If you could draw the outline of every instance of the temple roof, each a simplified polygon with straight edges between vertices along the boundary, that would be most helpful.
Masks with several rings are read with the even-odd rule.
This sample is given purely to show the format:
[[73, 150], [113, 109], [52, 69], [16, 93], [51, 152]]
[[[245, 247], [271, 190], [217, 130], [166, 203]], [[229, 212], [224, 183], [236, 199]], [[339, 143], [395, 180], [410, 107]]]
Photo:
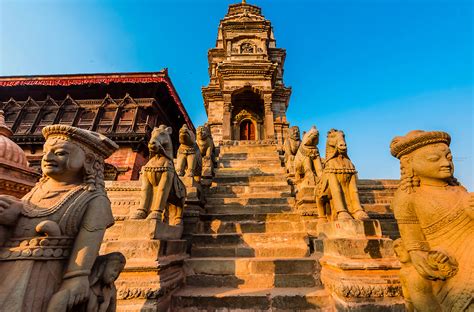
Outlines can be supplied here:
[[[28, 87], [30, 96], [34, 87], [67, 87], [72, 86], [79, 87], [83, 86], [88, 88], [92, 85], [113, 85], [134, 84], [138, 85], [143, 84], [161, 84], [165, 85], [170, 95], [173, 99], [189, 127], [194, 129], [192, 122], [181, 100], [168, 75], [168, 70], [164, 69], [158, 72], [117, 73], [74, 74], [58, 75], [11, 76], [0, 76], [0, 101], [8, 101], [11, 97], [18, 99], [17, 93], [20, 97], [26, 93], [24, 87]], [[140, 92], [143, 88], [138, 88]]]

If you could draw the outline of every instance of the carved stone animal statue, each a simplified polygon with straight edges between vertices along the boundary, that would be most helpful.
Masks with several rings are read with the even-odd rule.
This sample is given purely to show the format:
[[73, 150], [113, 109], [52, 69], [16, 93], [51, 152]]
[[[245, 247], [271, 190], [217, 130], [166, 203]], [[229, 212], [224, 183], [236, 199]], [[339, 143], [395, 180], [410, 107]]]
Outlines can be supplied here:
[[184, 124], [179, 132], [179, 141], [180, 145], [178, 149], [177, 162], [177, 172], [179, 176], [195, 177], [201, 175], [201, 154], [198, 147], [196, 143], [196, 139], [194, 133]]
[[294, 160], [295, 170], [295, 183], [303, 183], [307, 185], [315, 185], [322, 173], [322, 165], [320, 155], [317, 146], [319, 142], [319, 131], [313, 126], [308, 132], [303, 135], [303, 138], [297, 152]]
[[[327, 133], [326, 150], [326, 156], [323, 173], [318, 188], [317, 196], [318, 210], [320, 218], [329, 214], [332, 220], [350, 219], [354, 218], [360, 220], [369, 219], [368, 215], [363, 209], [360, 203], [356, 181], [356, 171], [354, 166], [347, 154], [347, 147], [343, 131], [332, 129]], [[330, 215], [327, 211], [330, 210]]]
[[286, 130], [288, 134], [284, 144], [284, 157], [285, 167], [288, 174], [293, 175], [295, 174], [295, 168], [294, 161], [299, 147], [301, 143], [300, 132], [299, 127], [294, 126]]
[[178, 225], [182, 223], [182, 218], [184, 202], [186, 194], [185, 186], [179, 178], [176, 173], [173, 162], [173, 148], [171, 136], [172, 128], [162, 125], [154, 129], [148, 145], [150, 153], [150, 159], [142, 169], [141, 176], [141, 198], [139, 207], [132, 219], [157, 219], [163, 221], [166, 216], [170, 225]]
[[200, 153], [202, 157], [202, 177], [212, 177], [213, 174], [213, 170], [215, 162], [215, 148], [214, 143], [209, 129], [206, 125], [197, 127], [197, 143]]

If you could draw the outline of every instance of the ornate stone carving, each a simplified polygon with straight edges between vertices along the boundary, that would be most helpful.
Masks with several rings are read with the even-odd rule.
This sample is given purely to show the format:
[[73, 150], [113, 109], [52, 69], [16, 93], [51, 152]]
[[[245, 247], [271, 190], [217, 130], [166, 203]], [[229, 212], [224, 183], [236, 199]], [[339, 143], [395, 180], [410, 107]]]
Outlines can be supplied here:
[[202, 177], [213, 177], [213, 170], [215, 162], [215, 149], [213, 140], [209, 129], [207, 125], [197, 127], [197, 144], [199, 148], [200, 153], [202, 157]]
[[434, 131], [428, 132], [416, 130], [404, 136], [394, 138], [391, 143], [391, 154], [400, 160], [401, 170], [401, 179], [399, 187], [392, 202], [392, 206], [399, 226], [402, 241], [398, 243], [397, 252], [404, 267], [400, 275], [405, 281], [404, 294], [407, 299], [409, 308], [416, 311], [469, 311], [474, 308], [472, 277], [474, 270], [472, 263], [472, 250], [474, 250], [474, 218], [473, 214], [474, 202], [473, 195], [468, 193], [457, 181], [452, 174], [454, 170], [451, 152], [449, 148], [450, 137], [446, 132]]
[[262, 119], [256, 114], [252, 112], [250, 112], [244, 109], [242, 109], [234, 118], [234, 122], [239, 123], [245, 119], [250, 119], [256, 121], [257, 123], [261, 123], [262, 121]]
[[317, 196], [318, 210], [319, 217], [328, 216], [331, 220], [355, 219], [362, 220], [369, 219], [369, 217], [362, 207], [360, 203], [356, 181], [356, 171], [354, 166], [347, 154], [347, 147], [343, 131], [332, 129], [327, 133], [326, 150], [326, 155], [323, 173], [318, 188]]
[[253, 54], [255, 51], [255, 47], [252, 43], [248, 42], [245, 42], [241, 44], [240, 48], [240, 52], [244, 54]]
[[89, 298], [86, 304], [84, 304], [84, 311], [91, 312], [100, 312], [104, 311], [111, 312], [116, 311], [117, 303], [117, 290], [114, 282], [116, 281], [119, 275], [124, 268], [126, 263], [126, 260], [123, 254], [119, 252], [114, 252], [104, 255], [98, 256], [93, 266], [91, 275], [89, 277], [90, 287]]
[[180, 145], [178, 149], [177, 162], [177, 172], [179, 176], [195, 177], [196, 176], [200, 177], [201, 173], [201, 154], [199, 149], [196, 143], [196, 139], [194, 133], [184, 124], [180, 130], [179, 135], [179, 141]]
[[186, 191], [184, 186], [175, 171], [173, 161], [173, 147], [171, 139], [172, 128], [163, 125], [153, 130], [148, 146], [150, 151], [150, 159], [142, 169], [141, 176], [141, 180], [142, 184], [141, 189], [142, 193], [139, 207], [132, 218], [135, 219], [156, 219], [161, 221], [167, 216], [169, 225], [178, 225], [182, 224], [182, 218], [184, 202]]
[[320, 155], [317, 146], [319, 142], [319, 132], [314, 125], [310, 130], [303, 135], [303, 138], [297, 152], [294, 160], [295, 172], [295, 183], [302, 183], [305, 185], [315, 185], [317, 181], [321, 177], [322, 171], [322, 165]]
[[287, 138], [284, 144], [284, 158], [285, 166], [287, 173], [291, 176], [295, 176], [295, 166], [294, 161], [298, 150], [301, 143], [300, 132], [299, 127], [293, 126], [287, 130]]
[[29, 311], [64, 311], [74, 309], [76, 304], [81, 304], [88, 299], [89, 277], [106, 229], [114, 223], [109, 201], [104, 189], [104, 159], [110, 156], [118, 147], [114, 142], [100, 134], [64, 125], [45, 126], [42, 131], [46, 140], [41, 165], [44, 176], [22, 200], [7, 196], [0, 196], [0, 210], [9, 212], [1, 215], [2, 224], [7, 223], [9, 228], [0, 245], [0, 311], [24, 311], [24, 307], [29, 307]]

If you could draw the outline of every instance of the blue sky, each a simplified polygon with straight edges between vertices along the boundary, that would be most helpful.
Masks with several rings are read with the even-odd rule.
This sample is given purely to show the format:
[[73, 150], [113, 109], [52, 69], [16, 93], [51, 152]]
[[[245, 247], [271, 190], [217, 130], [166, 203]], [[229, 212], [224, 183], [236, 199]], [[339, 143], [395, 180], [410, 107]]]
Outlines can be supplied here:
[[[325, 133], [332, 127], [346, 131], [350, 155], [362, 178], [399, 178], [399, 162], [390, 156], [388, 147], [392, 138], [414, 129], [443, 130], [451, 134], [457, 177], [469, 190], [474, 191], [474, 151], [473, 2], [454, 0], [311, 0], [302, 1], [250, 0], [247, 2], [262, 7], [264, 15], [272, 21], [278, 46], [287, 49], [284, 80], [293, 89], [287, 116], [291, 124], [300, 126], [302, 131], [316, 125], [321, 133], [320, 151], [324, 152]], [[227, 11], [227, 6], [238, 1], [217, 0], [171, 1], [117, 0], [0, 0], [0, 75], [156, 71], [167, 67], [173, 82], [196, 126], [207, 121], [200, 89], [209, 82], [207, 70], [207, 50], [215, 45], [218, 23]]]

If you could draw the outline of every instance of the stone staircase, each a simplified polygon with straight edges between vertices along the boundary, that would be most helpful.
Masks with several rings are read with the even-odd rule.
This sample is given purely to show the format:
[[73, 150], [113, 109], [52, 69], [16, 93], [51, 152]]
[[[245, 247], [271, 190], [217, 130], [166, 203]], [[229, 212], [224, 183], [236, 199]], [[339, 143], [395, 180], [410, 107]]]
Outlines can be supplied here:
[[[317, 253], [309, 242], [316, 236], [317, 220], [311, 216], [301, 216], [292, 209], [295, 203], [294, 192], [289, 184], [275, 145], [236, 146], [221, 146], [215, 177], [211, 186], [206, 192], [206, 213], [200, 217], [199, 230], [191, 239], [190, 259], [185, 260], [186, 286], [173, 295], [171, 311], [197, 312], [207, 311], [334, 311], [334, 305], [330, 295], [323, 287], [320, 278], [321, 269], [319, 260], [322, 255]], [[359, 192], [362, 203], [371, 216], [380, 220], [384, 236], [396, 237], [399, 233], [388, 205], [399, 181], [391, 180], [359, 180]]]
[[221, 146], [215, 178], [206, 195], [206, 214], [202, 215], [198, 234], [193, 235], [191, 245], [191, 257], [185, 261], [186, 279], [186, 287], [177, 292], [173, 297], [171, 311], [333, 311], [332, 302], [328, 293], [323, 289], [319, 276], [320, 269], [319, 258], [310, 255], [308, 244], [311, 233], [315, 234], [316, 220], [306, 219], [298, 214], [292, 212], [295, 199], [291, 187], [288, 183], [275, 145], [260, 145], [256, 146]]

